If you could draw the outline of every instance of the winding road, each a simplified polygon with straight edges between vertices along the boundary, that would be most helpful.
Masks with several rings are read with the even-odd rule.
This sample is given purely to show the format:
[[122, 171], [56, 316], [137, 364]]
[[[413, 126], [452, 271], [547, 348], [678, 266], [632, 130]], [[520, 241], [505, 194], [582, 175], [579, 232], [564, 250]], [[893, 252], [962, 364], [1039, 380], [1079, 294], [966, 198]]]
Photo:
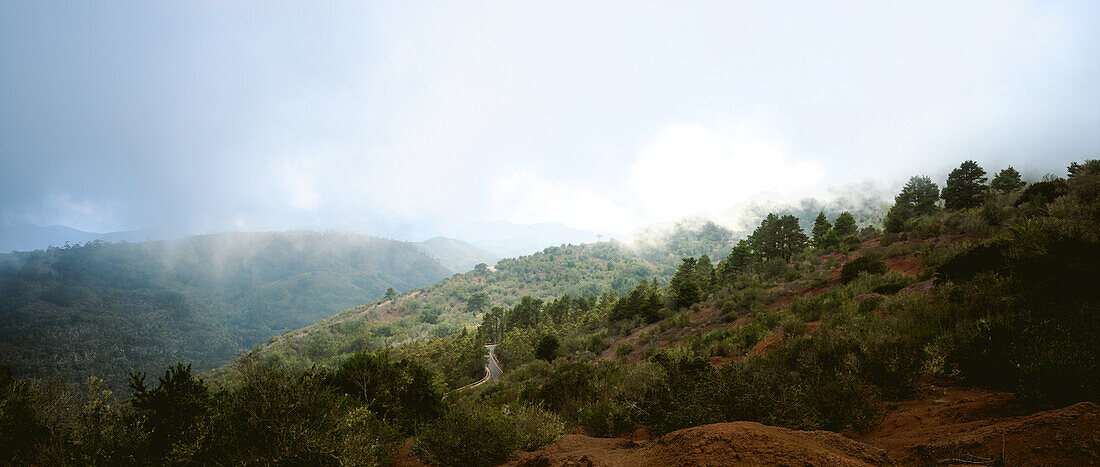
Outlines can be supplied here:
[[497, 344], [490, 344], [485, 346], [488, 350], [487, 367], [489, 371], [488, 381], [497, 381], [502, 373], [502, 370], [495, 356], [494, 351]]
[[499, 379], [502, 373], [500, 365], [495, 356], [494, 351], [497, 344], [488, 344], [484, 346], [488, 349], [486, 357], [485, 376], [480, 380], [476, 382], [455, 390], [453, 391], [459, 391], [479, 386], [490, 381], [495, 381]]

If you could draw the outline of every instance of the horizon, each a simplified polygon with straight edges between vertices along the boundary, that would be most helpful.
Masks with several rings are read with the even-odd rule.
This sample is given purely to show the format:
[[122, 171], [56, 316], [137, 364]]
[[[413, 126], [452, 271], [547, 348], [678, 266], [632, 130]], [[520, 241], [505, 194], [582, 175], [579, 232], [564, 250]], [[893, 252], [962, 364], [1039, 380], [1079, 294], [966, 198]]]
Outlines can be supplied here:
[[1100, 155], [1100, 93], [1094, 84], [1100, 76], [1100, 6], [1091, 3], [1039, 2], [826, 7], [807, 3], [776, 8], [748, 3], [707, 3], [688, 8], [610, 4], [579, 10], [580, 4], [455, 6], [429, 3], [336, 4], [228, 5], [122, 2], [108, 8], [37, 2], [0, 4], [0, 98], [6, 103], [0, 111], [0, 225], [60, 225], [95, 233], [155, 230], [201, 234], [228, 231], [276, 231], [316, 226], [410, 241], [442, 236], [464, 240], [490, 234], [492, 221], [521, 225], [555, 222], [574, 230], [621, 238], [661, 223], [697, 216], [719, 219], [755, 199], [829, 198], [833, 191], [868, 186], [886, 202], [910, 175], [929, 175], [938, 183], [963, 160], [975, 159], [991, 173], [1011, 164], [1029, 178], [1063, 172], [1067, 163]]

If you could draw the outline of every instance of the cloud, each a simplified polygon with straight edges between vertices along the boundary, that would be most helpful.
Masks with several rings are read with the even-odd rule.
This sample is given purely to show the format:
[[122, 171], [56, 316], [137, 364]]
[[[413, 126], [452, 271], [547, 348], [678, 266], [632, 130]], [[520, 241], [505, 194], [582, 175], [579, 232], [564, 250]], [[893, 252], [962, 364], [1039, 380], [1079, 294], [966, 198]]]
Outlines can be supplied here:
[[732, 126], [715, 125], [675, 124], [665, 127], [640, 154], [630, 169], [628, 185], [640, 203], [647, 222], [671, 220], [688, 214], [719, 212], [750, 196], [763, 192], [786, 193], [807, 191], [824, 179], [825, 172], [821, 164], [812, 159], [797, 159], [790, 156], [783, 142], [773, 137], [756, 124], [743, 122]]
[[548, 180], [530, 171], [521, 172], [497, 178], [493, 185], [492, 196], [496, 211], [501, 218], [520, 224], [554, 221], [574, 228], [621, 234], [637, 226], [640, 221], [637, 216], [609, 196], [591, 189]]

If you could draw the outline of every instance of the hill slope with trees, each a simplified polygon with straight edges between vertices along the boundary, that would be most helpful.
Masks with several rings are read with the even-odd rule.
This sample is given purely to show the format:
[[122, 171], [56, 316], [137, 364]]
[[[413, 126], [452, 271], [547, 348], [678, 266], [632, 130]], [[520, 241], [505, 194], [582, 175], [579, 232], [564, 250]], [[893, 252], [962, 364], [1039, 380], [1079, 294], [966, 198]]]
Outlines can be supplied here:
[[[674, 265], [649, 263], [614, 242], [555, 248], [460, 274], [431, 286], [350, 309], [309, 328], [289, 332], [240, 358], [228, 369], [204, 380], [185, 365], [172, 365], [155, 383], [142, 374], [129, 375], [130, 400], [107, 405], [101, 381], [90, 379], [83, 397], [42, 381], [19, 381], [0, 371], [2, 459], [16, 462], [55, 464], [59, 458], [106, 465], [144, 458], [153, 463], [374, 464], [394, 462], [396, 446], [413, 439], [398, 455], [437, 465], [496, 465], [506, 461], [540, 463], [575, 461], [674, 463], [722, 462], [734, 440], [756, 440], [735, 454], [767, 463], [814, 457], [836, 460], [841, 451], [854, 463], [959, 464], [1085, 464], [1100, 461], [1100, 378], [1100, 297], [1093, 284], [1100, 271], [1100, 161], [1071, 164], [1067, 178], [1051, 177], [1024, 187], [1013, 181], [990, 190], [970, 160], [945, 183], [946, 195], [927, 177], [914, 177], [896, 198], [887, 225], [858, 227], [852, 213], [816, 214], [810, 222], [785, 213], [766, 216], [751, 235], [729, 246], [725, 258], [684, 257]], [[482, 371], [485, 342], [495, 342], [503, 373], [500, 380], [459, 391]], [[643, 449], [626, 437], [656, 437]], [[670, 277], [649, 277], [666, 267]]]
[[112, 388], [125, 388], [123, 380], [130, 370], [151, 371], [179, 361], [192, 362], [197, 371], [221, 365], [274, 335], [312, 323], [345, 308], [379, 297], [389, 288], [405, 290], [431, 283], [451, 274], [446, 269], [405, 242], [338, 233], [286, 232], [278, 233], [233, 233], [194, 237], [183, 240], [116, 244], [97, 242], [68, 247], [0, 255], [0, 355], [19, 377], [61, 376], [74, 383], [93, 375], [106, 379]]

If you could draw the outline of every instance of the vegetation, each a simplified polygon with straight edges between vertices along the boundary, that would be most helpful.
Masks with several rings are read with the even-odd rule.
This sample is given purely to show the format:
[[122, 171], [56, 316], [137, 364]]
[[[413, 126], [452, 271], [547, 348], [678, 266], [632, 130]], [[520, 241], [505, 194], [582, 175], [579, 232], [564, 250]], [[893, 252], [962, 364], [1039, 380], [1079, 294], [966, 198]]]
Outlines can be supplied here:
[[18, 377], [59, 377], [75, 384], [92, 375], [103, 377], [107, 388], [118, 392], [126, 389], [126, 375], [131, 371], [155, 371], [177, 361], [189, 361], [200, 371], [226, 364], [241, 353], [287, 330], [300, 328], [348, 307], [377, 298], [390, 288], [405, 290], [437, 281], [450, 274], [436, 262], [403, 242], [340, 233], [288, 232], [199, 236], [176, 241], [110, 244], [102, 242], [0, 256], [0, 354]]
[[[607, 294], [626, 295], [641, 281], [656, 278], [668, 281], [675, 268], [650, 264], [616, 241], [592, 244], [551, 247], [532, 255], [502, 260], [492, 267], [482, 264], [467, 273], [455, 275], [430, 286], [408, 292], [388, 301], [378, 301], [346, 310], [306, 328], [287, 333], [252, 351], [264, 362], [277, 363], [301, 371], [316, 365], [331, 367], [360, 351], [370, 351], [452, 335], [488, 319], [504, 316], [501, 310], [522, 304], [521, 310], [535, 309], [534, 301], [553, 300], [563, 297], [593, 297]], [[216, 380], [231, 377], [231, 368], [225, 368], [210, 377]], [[451, 386], [460, 387], [464, 377], [457, 375], [451, 380]], [[503, 342], [504, 335], [485, 334], [489, 340]], [[532, 319], [525, 310], [512, 319]], [[501, 328], [510, 329], [516, 324], [504, 322]], [[538, 340], [541, 334], [529, 337]]]
[[987, 193], [988, 187], [985, 183], [987, 179], [985, 171], [974, 160], [967, 160], [949, 174], [946, 184], [942, 192], [942, 197], [948, 210], [957, 210], [973, 208], [981, 205]]
[[[74, 396], [59, 385], [0, 376], [0, 437], [4, 461], [38, 463], [169, 463], [366, 464], [387, 462], [394, 445], [412, 435], [419, 458], [435, 465], [488, 465], [505, 460], [514, 449], [535, 450], [577, 427], [592, 435], [617, 436], [643, 426], [659, 434], [707, 423], [741, 420], [805, 429], [847, 430], [874, 427], [888, 402], [913, 396], [928, 377], [1012, 391], [1036, 406], [1063, 406], [1100, 397], [1100, 294], [1092, 283], [1100, 274], [1100, 161], [1071, 165], [1068, 178], [1039, 182], [1021, 192], [983, 192], [979, 203], [968, 208], [928, 206], [930, 179], [915, 176], [895, 201], [909, 209], [910, 216], [885, 234], [869, 228], [858, 234], [838, 217], [831, 226], [856, 242], [809, 247], [795, 217], [769, 215], [748, 240], [737, 243], [715, 268], [707, 257], [683, 256], [663, 288], [643, 262], [630, 259], [614, 244], [549, 249], [528, 259], [481, 268], [366, 309], [354, 309], [300, 337], [288, 335], [277, 360], [263, 350], [246, 355], [212, 384], [196, 378], [186, 364], [172, 365], [153, 387], [140, 373], [130, 376], [130, 398], [112, 404], [98, 379], [89, 380], [87, 396]], [[386, 350], [366, 352], [296, 346], [290, 342], [322, 342], [308, 333], [337, 335], [353, 315], [401, 310], [391, 322], [413, 329], [423, 315], [401, 304], [438, 297], [453, 292], [439, 323], [456, 322], [465, 313], [479, 317], [477, 324], [421, 341], [405, 335]], [[589, 294], [548, 296], [554, 275], [582, 268], [607, 281], [642, 264], [626, 287], [592, 287]], [[493, 341], [504, 370], [502, 379], [470, 389], [455, 390], [477, 378], [484, 358], [483, 343]], [[494, 278], [536, 292], [505, 301], [492, 287]], [[291, 352], [311, 353], [309, 359], [333, 363], [302, 369]], [[380, 336], [381, 324], [352, 326], [359, 335]], [[544, 266], [574, 261], [569, 269], [527, 269], [526, 261]], [[815, 238], [828, 236], [828, 217], [823, 220]], [[521, 271], [540, 274], [537, 281], [523, 282]]]

